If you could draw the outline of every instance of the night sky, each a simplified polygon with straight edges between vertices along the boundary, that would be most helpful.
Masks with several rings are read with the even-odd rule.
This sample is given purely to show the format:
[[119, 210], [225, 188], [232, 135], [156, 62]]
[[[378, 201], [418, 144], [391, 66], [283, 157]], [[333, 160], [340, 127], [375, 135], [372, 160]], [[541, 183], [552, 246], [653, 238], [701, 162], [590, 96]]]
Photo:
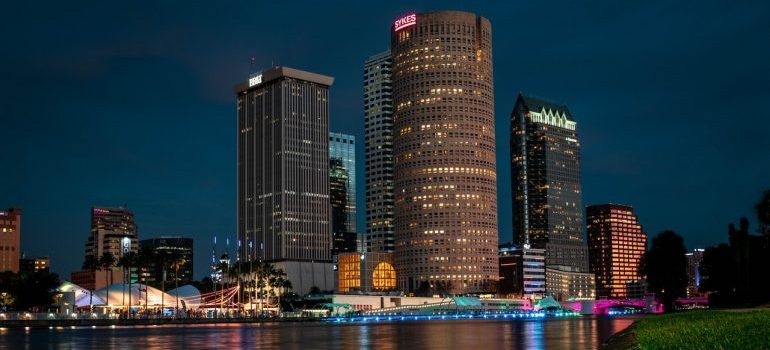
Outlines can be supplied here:
[[647, 234], [653, 235], [670, 228], [683, 235], [689, 249], [726, 240], [726, 225], [744, 215], [753, 219], [752, 206], [770, 183], [770, 5], [767, 1], [662, 1], [658, 2], [584, 1], [441, 1], [356, 1], [345, 4], [322, 1], [159, 2], [119, 2], [15, 2], [5, 5], [0, 18], [0, 151], [0, 208], [22, 207], [22, 250], [31, 255], [50, 255], [54, 270], [66, 278], [81, 265], [89, 229], [89, 207], [127, 205], [136, 214], [140, 239], [168, 234], [194, 237], [196, 278], [205, 274], [213, 236], [235, 236], [235, 159], [236, 121], [233, 85], [247, 78], [252, 55], [258, 69], [280, 64], [336, 77], [331, 96], [331, 129], [358, 136], [359, 231], [364, 232], [362, 69], [365, 58], [388, 48], [391, 22], [406, 13], [447, 9], [467, 10], [489, 18], [493, 27], [500, 226], [501, 241], [511, 239], [510, 205], [509, 116], [519, 90], [569, 105], [581, 135], [584, 205], [611, 202], [633, 205]]

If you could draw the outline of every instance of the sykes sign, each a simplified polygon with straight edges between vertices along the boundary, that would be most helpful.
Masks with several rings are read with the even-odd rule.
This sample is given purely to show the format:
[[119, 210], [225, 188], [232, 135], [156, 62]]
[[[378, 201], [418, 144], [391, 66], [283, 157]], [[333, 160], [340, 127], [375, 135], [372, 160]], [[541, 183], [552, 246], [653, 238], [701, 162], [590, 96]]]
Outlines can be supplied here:
[[394, 31], [398, 31], [402, 29], [416, 24], [416, 14], [411, 14], [398, 19], [394, 22]]

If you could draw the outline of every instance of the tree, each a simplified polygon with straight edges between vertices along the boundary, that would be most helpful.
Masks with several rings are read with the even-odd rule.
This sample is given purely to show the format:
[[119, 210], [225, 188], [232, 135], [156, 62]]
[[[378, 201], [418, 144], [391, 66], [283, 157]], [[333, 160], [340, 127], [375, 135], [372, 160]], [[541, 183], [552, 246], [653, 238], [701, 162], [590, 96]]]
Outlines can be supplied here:
[[155, 252], [151, 247], [145, 245], [141, 246], [136, 256], [135, 263], [138, 270], [144, 272], [139, 275], [143, 276], [143, 280], [145, 287], [145, 311], [148, 306], [148, 294], [149, 290], [148, 279], [150, 275], [149, 269], [152, 267], [156, 257]]
[[640, 267], [640, 273], [646, 277], [650, 290], [654, 292], [664, 305], [665, 310], [669, 311], [672, 310], [674, 301], [679, 297], [684, 296], [688, 282], [686, 251], [682, 237], [672, 231], [668, 230], [657, 235], [653, 240], [650, 250], [643, 255]]
[[[132, 266], [135, 266], [136, 254], [130, 251], [128, 251], [121, 256], [118, 260], [116, 265], [122, 268], [124, 272], [124, 284], [126, 278], [128, 281], [128, 314], [130, 318], [131, 314], [130, 310], [132, 305], [132, 285], [131, 270]], [[125, 290], [124, 292], [124, 299], [125, 297]]]
[[733, 257], [733, 253], [730, 246], [725, 243], [719, 244], [721, 245], [706, 248], [700, 265], [701, 283], [699, 288], [701, 292], [712, 292], [710, 295], [710, 305], [722, 305], [733, 299], [736, 287], [735, 275], [737, 270]]
[[[108, 307], [109, 303], [109, 288], [111, 284], [112, 272], [113, 267], [115, 266], [116, 262], [115, 256], [110, 252], [104, 252], [102, 256], [99, 259], [99, 263], [98, 265], [100, 270], [103, 270], [109, 272], [105, 276], [105, 283], [107, 284], [106, 289], [106, 298], [105, 303]], [[110, 278], [110, 281], [107, 279]]]
[[[93, 272], [100, 269], [100, 265], [99, 260], [96, 256], [92, 255], [87, 255], [82, 266], [82, 270], [87, 270]], [[92, 287], [89, 294], [89, 301], [90, 311], [93, 312], [93, 296], [94, 290]]]
[[15, 307], [20, 310], [28, 310], [36, 308], [42, 311], [53, 303], [55, 292], [61, 283], [57, 274], [42, 271], [38, 271], [21, 278], [16, 295]]
[[770, 190], [765, 190], [762, 196], [755, 206], [756, 213], [760, 228], [759, 229], [760, 233], [766, 236], [770, 236]]

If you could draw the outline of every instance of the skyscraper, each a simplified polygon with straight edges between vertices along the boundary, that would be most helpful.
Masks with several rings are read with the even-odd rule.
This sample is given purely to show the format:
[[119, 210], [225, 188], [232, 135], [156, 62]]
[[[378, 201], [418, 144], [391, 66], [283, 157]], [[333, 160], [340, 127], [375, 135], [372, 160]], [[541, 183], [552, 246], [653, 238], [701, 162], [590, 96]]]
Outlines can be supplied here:
[[234, 88], [237, 98], [237, 232], [240, 249], [238, 259], [242, 261], [251, 259], [269, 262], [284, 270], [298, 293], [306, 293], [314, 286], [324, 290], [333, 290], [333, 273], [331, 263], [331, 236], [329, 184], [329, 88], [333, 82], [332, 77], [285, 67], [274, 67], [250, 77]]
[[[110, 253], [117, 260], [126, 252], [136, 253], [138, 246], [138, 229], [134, 219], [134, 214], [125, 207], [91, 207], [91, 225], [90, 234], [85, 244], [85, 262], [90, 259], [98, 260], [106, 253]], [[106, 286], [110, 283], [123, 282], [120, 276], [125, 277], [121, 268], [113, 268], [108, 270], [100, 269], [85, 269], [81, 271], [76, 271], [71, 274], [71, 282], [88, 289], [99, 289]]]
[[372, 56], [364, 63], [364, 116], [365, 148], [366, 222], [365, 250], [369, 252], [393, 252], [394, 248], [393, 223], [394, 218], [393, 185], [393, 111], [391, 74], [392, 62], [390, 51], [386, 51]]
[[395, 265], [399, 288], [413, 290], [430, 285], [451, 293], [474, 293], [494, 290], [498, 277], [497, 185], [496, 176], [491, 24], [487, 19], [471, 13], [455, 11], [444, 11], [408, 15], [396, 20], [392, 27], [391, 41], [394, 118]]
[[702, 295], [699, 290], [699, 287], [701, 279], [700, 272], [700, 268], [705, 250], [701, 248], [695, 248], [692, 252], [686, 253], [687, 260], [688, 266], [688, 276], [687, 297], [694, 297]]
[[148, 249], [152, 254], [152, 259], [149, 265], [143, 273], [147, 275], [141, 282], [159, 289], [168, 290], [191, 283], [193, 280], [193, 239], [191, 238], [165, 236], [163, 237], [147, 239], [139, 241], [141, 249]]
[[635, 284], [639, 284], [642, 278], [638, 272], [641, 258], [646, 250], [647, 238], [640, 225], [632, 207], [618, 204], [601, 204], [586, 207], [586, 223], [588, 240], [590, 271], [596, 275], [596, 284], [597, 298], [628, 298], [627, 290]]
[[566, 106], [519, 94], [511, 116], [511, 153], [513, 208], [513, 236], [519, 246], [546, 249], [546, 267], [553, 269], [561, 269], [572, 272], [588, 272], [587, 250], [582, 234], [582, 194], [581, 190], [579, 156], [580, 146], [576, 129], [576, 123]]
[[356, 232], [356, 193], [355, 189], [356, 183], [355, 160], [355, 136], [333, 132], [329, 134], [329, 154], [330, 164], [329, 168], [330, 184], [330, 191], [332, 210], [332, 232]]
[[20, 249], [21, 215], [21, 209], [15, 208], [11, 208], [5, 211], [0, 211], [0, 272], [9, 271], [15, 273], [19, 273]]

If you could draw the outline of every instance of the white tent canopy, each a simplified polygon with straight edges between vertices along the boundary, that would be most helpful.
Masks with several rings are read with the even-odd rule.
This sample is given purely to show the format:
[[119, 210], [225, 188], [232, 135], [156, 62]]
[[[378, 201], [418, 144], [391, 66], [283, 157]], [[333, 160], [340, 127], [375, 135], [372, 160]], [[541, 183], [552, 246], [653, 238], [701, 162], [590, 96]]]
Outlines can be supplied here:
[[95, 295], [91, 299], [91, 291], [77, 285], [68, 281], [64, 281], [57, 290], [60, 292], [75, 292], [75, 306], [79, 308], [84, 307], [91, 305], [104, 305], [105, 303], [103, 299]]

